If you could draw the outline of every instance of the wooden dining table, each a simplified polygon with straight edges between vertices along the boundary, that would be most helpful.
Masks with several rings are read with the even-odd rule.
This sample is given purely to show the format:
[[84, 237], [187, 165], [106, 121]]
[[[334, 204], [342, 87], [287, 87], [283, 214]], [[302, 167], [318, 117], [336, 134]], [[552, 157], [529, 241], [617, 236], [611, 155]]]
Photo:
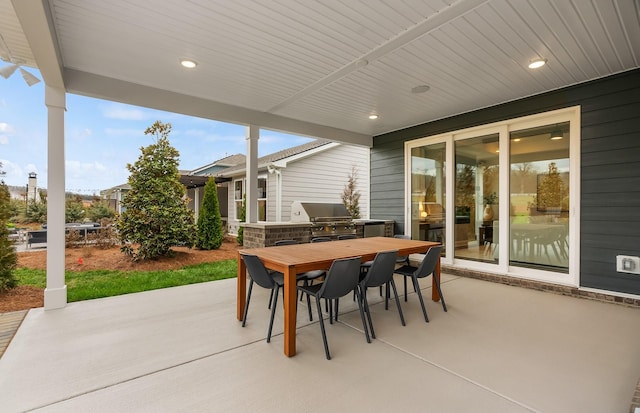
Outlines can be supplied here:
[[[335, 259], [349, 258], [360, 256], [363, 262], [373, 260], [378, 252], [393, 250], [397, 250], [400, 256], [418, 253], [425, 253], [432, 246], [441, 244], [434, 242], [384, 237], [370, 237], [319, 243], [309, 243], [271, 247], [243, 249], [238, 251], [237, 302], [237, 319], [241, 321], [244, 315], [244, 308], [246, 300], [246, 266], [241, 258], [241, 254], [250, 254], [255, 255], [262, 261], [266, 268], [284, 273], [284, 354], [290, 357], [296, 355], [296, 303], [297, 291], [296, 274], [313, 270], [328, 269]], [[433, 281], [432, 292], [432, 298], [435, 302], [440, 300], [435, 283], [435, 277], [440, 277], [440, 261], [438, 261]]]

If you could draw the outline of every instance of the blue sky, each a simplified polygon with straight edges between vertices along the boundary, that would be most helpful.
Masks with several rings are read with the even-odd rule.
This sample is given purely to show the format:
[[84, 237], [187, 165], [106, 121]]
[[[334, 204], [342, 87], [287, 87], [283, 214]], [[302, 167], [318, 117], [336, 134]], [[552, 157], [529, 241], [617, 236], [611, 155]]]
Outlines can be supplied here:
[[[152, 137], [144, 135], [144, 130], [157, 120], [172, 123], [172, 131], [169, 137], [170, 142], [180, 153], [180, 169], [191, 170], [208, 164], [229, 155], [246, 152], [245, 126], [237, 125], [165, 112], [70, 94], [67, 94], [67, 108], [65, 123], [66, 191], [89, 195], [126, 182], [129, 174], [126, 164], [135, 162], [140, 154], [140, 148], [153, 143]], [[24, 186], [28, 180], [28, 173], [37, 172], [38, 187], [47, 188], [47, 114], [44, 102], [44, 82], [28, 87], [17, 70], [9, 79], [0, 78], [0, 161], [5, 175], [3, 179], [7, 185]], [[281, 150], [308, 142], [310, 138], [262, 130], [259, 142], [259, 157]], [[38, 70], [28, 69], [28, 71], [41, 78]]]

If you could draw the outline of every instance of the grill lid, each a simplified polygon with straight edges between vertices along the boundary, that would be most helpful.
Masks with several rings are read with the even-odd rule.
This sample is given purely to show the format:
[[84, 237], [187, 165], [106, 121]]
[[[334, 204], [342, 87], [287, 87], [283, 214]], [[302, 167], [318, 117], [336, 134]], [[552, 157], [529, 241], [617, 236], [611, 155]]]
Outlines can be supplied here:
[[352, 220], [351, 216], [345, 206], [340, 203], [322, 203], [294, 201], [291, 207], [291, 222], [325, 222], [348, 221]]

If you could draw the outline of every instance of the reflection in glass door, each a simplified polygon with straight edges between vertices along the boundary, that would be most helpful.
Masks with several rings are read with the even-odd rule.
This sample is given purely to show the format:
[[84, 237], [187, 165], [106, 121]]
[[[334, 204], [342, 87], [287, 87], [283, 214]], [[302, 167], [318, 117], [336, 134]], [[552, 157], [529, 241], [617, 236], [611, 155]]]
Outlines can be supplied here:
[[445, 244], [445, 206], [446, 161], [445, 142], [435, 144], [411, 148], [411, 213], [411, 221], [412, 239], [435, 241]]
[[510, 132], [510, 181], [509, 264], [513, 266], [541, 269], [559, 272], [569, 272], [569, 178], [570, 174], [569, 149], [569, 122]]
[[487, 262], [495, 262], [497, 256], [496, 245], [494, 241], [494, 223], [498, 218], [499, 166], [499, 133], [455, 141], [455, 163], [456, 167], [455, 196], [455, 229], [454, 233], [455, 247], [455, 258], [459, 258]]

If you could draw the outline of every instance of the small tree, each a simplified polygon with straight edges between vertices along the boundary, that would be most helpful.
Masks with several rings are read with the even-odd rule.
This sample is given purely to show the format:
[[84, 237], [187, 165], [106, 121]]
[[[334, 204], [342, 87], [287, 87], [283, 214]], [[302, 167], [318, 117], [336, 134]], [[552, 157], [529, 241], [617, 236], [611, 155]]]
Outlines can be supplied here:
[[111, 219], [115, 217], [115, 211], [109, 207], [107, 203], [103, 200], [99, 200], [93, 202], [87, 209], [86, 214], [89, 219], [93, 222], [99, 222], [105, 219]]
[[210, 177], [207, 182], [204, 188], [204, 195], [203, 204], [198, 217], [197, 228], [198, 226], [196, 246], [201, 249], [208, 250], [217, 249], [221, 246], [223, 239], [222, 221], [219, 206], [217, 190], [217, 186], [213, 177]]
[[65, 202], [65, 223], [76, 222], [82, 222], [85, 216], [85, 210], [82, 201], [78, 195], [67, 198]]
[[[246, 220], [246, 195], [244, 195], [243, 198], [241, 209], [240, 217], [239, 218], [241, 223], [244, 223]], [[244, 227], [240, 226], [238, 230], [237, 241], [240, 246], [243, 246], [243, 233]]]
[[42, 223], [46, 222], [47, 218], [47, 205], [46, 200], [38, 202], [33, 199], [28, 201], [25, 217], [27, 222], [31, 222]]
[[[0, 180], [0, 292], [13, 288], [17, 285], [17, 281], [13, 272], [17, 265], [17, 256], [13, 246], [13, 242], [9, 240], [7, 225], [10, 214], [10, 194], [8, 188], [4, 182], [4, 180]], [[4, 175], [3, 171], [0, 171], [0, 176]]]
[[360, 218], [359, 200], [361, 195], [359, 191], [356, 189], [357, 185], [357, 169], [354, 165], [349, 176], [348, 177], [348, 181], [344, 188], [342, 195], [342, 201], [345, 206], [353, 219], [357, 219]]
[[116, 223], [123, 252], [132, 256], [135, 260], [153, 259], [163, 256], [171, 255], [171, 247], [177, 245], [193, 246], [196, 232], [193, 213], [188, 207], [188, 200], [185, 196], [185, 187], [180, 183], [178, 167], [179, 152], [170, 145], [168, 138], [172, 125], [157, 121], [144, 131], [145, 135], [154, 135], [157, 143], [141, 148], [142, 154], [133, 165], [127, 163], [127, 168], [131, 173], [128, 182], [131, 188], [122, 201], [122, 205], [125, 209]]

